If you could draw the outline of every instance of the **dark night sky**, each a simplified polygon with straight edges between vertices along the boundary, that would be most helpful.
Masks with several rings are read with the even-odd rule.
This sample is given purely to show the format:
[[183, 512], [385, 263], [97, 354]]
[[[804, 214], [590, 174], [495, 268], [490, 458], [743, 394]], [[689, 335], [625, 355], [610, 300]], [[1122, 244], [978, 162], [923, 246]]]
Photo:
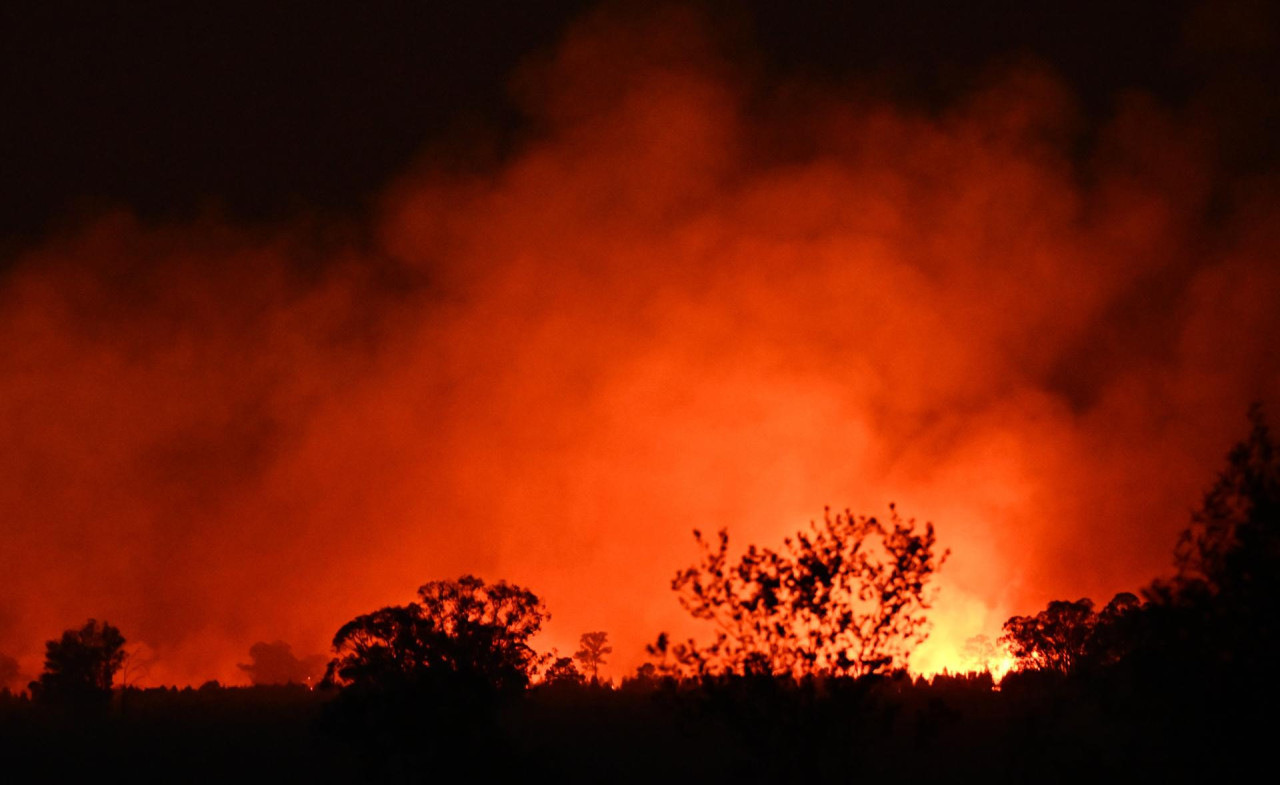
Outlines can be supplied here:
[[[429, 144], [486, 137], [500, 154], [523, 129], [521, 114], [510, 96], [511, 75], [520, 62], [549, 50], [568, 23], [592, 4], [577, 0], [357, 3], [232, 2], [198, 4], [7, 2], [0, 17], [3, 186], [0, 190], [0, 233], [11, 241], [28, 239], [61, 219], [125, 203], [145, 218], [181, 218], [211, 205], [238, 219], [270, 219], [310, 210], [354, 213]], [[1197, 7], [1187, 2], [928, 2], [755, 2], [704, 4], [731, 49], [765, 74], [835, 82], [854, 76], [880, 84], [899, 101], [946, 102], [992, 64], [1027, 55], [1047, 63], [1074, 87], [1093, 118], [1105, 118], [1118, 91], [1137, 88], [1184, 107], [1213, 87], [1222, 121], [1242, 126], [1231, 152], [1247, 168], [1268, 151], [1275, 126], [1275, 53], [1263, 4], [1234, 2]]]

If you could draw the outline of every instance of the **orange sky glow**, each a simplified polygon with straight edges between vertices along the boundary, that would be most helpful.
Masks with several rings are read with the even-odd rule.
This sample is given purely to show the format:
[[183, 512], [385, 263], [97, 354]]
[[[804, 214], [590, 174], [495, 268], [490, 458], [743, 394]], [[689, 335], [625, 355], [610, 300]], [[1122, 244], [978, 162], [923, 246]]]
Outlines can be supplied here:
[[723, 56], [697, 19], [671, 13], [638, 30], [592, 15], [571, 29], [555, 53], [528, 63], [511, 81], [533, 127], [517, 153], [490, 171], [460, 171], [431, 150], [385, 189], [377, 209], [358, 226], [243, 226], [211, 216], [182, 224], [146, 224], [123, 210], [108, 210], [39, 242], [0, 279], [0, 517], [0, 648], [34, 678], [46, 640], [90, 617], [109, 620], [156, 657], [142, 684], [242, 683], [251, 644], [284, 639], [300, 655], [326, 652], [335, 629], [356, 614], [411, 599], [419, 584], [469, 573], [531, 587], [553, 615], [540, 644], [571, 654], [582, 631], [607, 630], [614, 649], [608, 674], [631, 674], [658, 633], [697, 634], [669, 587], [674, 573], [698, 558], [691, 531], [729, 528], [731, 544], [773, 546], [830, 507], [931, 520], [951, 556], [938, 577], [932, 636], [911, 658], [918, 673], [958, 667], [963, 641], [1057, 598], [1106, 600], [1168, 571], [1175, 538], [1245, 425], [1249, 401], [1280, 402], [1280, 274], [1272, 188], [1257, 183], [1211, 224], [1206, 218], [1213, 166], [1199, 121], [1136, 93], [1124, 99], [1089, 161], [1072, 158], [1077, 100], [1051, 71], [1028, 62], [996, 68], [962, 100], [930, 114], [861, 91], [776, 86], [770, 111], [751, 101], [753, 73]]

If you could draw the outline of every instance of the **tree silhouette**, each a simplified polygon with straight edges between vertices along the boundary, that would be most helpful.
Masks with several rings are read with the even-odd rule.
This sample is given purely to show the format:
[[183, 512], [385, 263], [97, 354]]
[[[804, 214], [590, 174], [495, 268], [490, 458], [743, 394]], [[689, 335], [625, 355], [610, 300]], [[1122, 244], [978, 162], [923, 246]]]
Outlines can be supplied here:
[[603, 656], [612, 653], [613, 649], [607, 645], [607, 633], [602, 631], [584, 633], [580, 636], [579, 649], [573, 656], [581, 666], [583, 671], [590, 673], [591, 680], [594, 682], [598, 681], [598, 671], [600, 666], [607, 664]]
[[156, 653], [146, 642], [136, 642], [126, 647], [121, 667], [118, 673], [118, 686], [124, 690], [135, 686], [149, 675], [151, 668], [159, 658]]
[[118, 629], [107, 623], [90, 619], [81, 629], [65, 631], [59, 640], [47, 641], [44, 671], [37, 682], [32, 683], [33, 691], [43, 700], [91, 700], [109, 696], [115, 674], [119, 671], [125, 659], [124, 638]]
[[501, 581], [491, 586], [470, 575], [457, 580], [429, 582], [418, 590], [419, 601], [403, 606], [387, 607], [358, 617], [341, 627], [332, 642], [336, 655], [328, 665], [325, 682], [371, 690], [383, 690], [420, 684], [426, 679], [450, 678], [501, 692], [524, 689], [542, 659], [528, 644], [549, 616], [540, 600], [529, 590]]
[[765, 673], [798, 676], [817, 673], [854, 676], [883, 672], [903, 662], [911, 647], [927, 638], [928, 581], [948, 556], [935, 554], [935, 531], [930, 522], [919, 532], [914, 519], [903, 521], [892, 504], [888, 521], [844, 512], [833, 516], [828, 508], [822, 521], [786, 540], [781, 551], [750, 546], [735, 564], [728, 557], [728, 532], [721, 529], [716, 547], [710, 546], [696, 529], [694, 535], [703, 553], [701, 563], [678, 572], [672, 583], [682, 605], [696, 618], [712, 621], [716, 625], [715, 639], [703, 646], [691, 640], [671, 646], [665, 634], [648, 651], [661, 658], [663, 671], [679, 675], [718, 673]]

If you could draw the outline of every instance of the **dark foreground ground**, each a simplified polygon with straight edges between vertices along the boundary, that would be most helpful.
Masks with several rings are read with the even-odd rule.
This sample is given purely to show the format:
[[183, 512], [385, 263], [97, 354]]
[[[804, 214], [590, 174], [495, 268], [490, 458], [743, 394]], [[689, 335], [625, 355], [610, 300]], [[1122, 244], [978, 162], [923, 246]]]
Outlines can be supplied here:
[[767, 678], [742, 678], [699, 685], [630, 681], [618, 689], [569, 685], [535, 688], [517, 699], [433, 702], [424, 697], [384, 696], [357, 700], [299, 686], [117, 692], [108, 707], [52, 707], [13, 697], [0, 699], [0, 753], [10, 782], [536, 782], [911, 782], [1246, 781], [1256, 763], [1267, 764], [1277, 725], [1271, 687], [1220, 680], [1155, 691], [1129, 678], [1064, 679], [1033, 673], [1014, 675], [995, 691], [987, 678], [936, 678], [930, 685], [905, 678], [796, 685]]

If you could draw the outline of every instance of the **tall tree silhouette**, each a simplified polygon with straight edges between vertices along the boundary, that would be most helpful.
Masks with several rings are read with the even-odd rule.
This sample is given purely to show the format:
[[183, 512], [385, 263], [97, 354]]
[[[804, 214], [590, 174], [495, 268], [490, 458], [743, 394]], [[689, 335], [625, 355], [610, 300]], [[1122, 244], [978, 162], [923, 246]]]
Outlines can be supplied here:
[[598, 673], [600, 666], [607, 664], [604, 658], [605, 655], [612, 653], [612, 647], [607, 645], [607, 633], [602, 631], [584, 633], [580, 636], [579, 649], [574, 656], [584, 672], [589, 672], [593, 682], [598, 681]]
[[714, 640], [702, 646], [691, 639], [671, 647], [665, 634], [648, 651], [662, 658], [665, 670], [683, 675], [722, 672], [802, 675], [816, 673], [855, 676], [881, 672], [903, 663], [912, 646], [927, 638], [928, 582], [948, 556], [935, 554], [936, 536], [931, 522], [920, 529], [912, 518], [904, 521], [892, 504], [888, 520], [827, 511], [821, 521], [785, 540], [781, 551], [752, 546], [734, 563], [728, 556], [728, 532], [722, 529], [713, 548], [696, 529], [694, 535], [703, 553], [702, 562], [679, 572], [671, 583], [682, 605], [696, 618], [712, 621], [716, 628]]
[[35, 694], [44, 700], [90, 700], [108, 697], [116, 674], [123, 665], [125, 639], [118, 629], [108, 623], [90, 619], [82, 628], [65, 631], [60, 639], [47, 641], [44, 671], [32, 687]]

